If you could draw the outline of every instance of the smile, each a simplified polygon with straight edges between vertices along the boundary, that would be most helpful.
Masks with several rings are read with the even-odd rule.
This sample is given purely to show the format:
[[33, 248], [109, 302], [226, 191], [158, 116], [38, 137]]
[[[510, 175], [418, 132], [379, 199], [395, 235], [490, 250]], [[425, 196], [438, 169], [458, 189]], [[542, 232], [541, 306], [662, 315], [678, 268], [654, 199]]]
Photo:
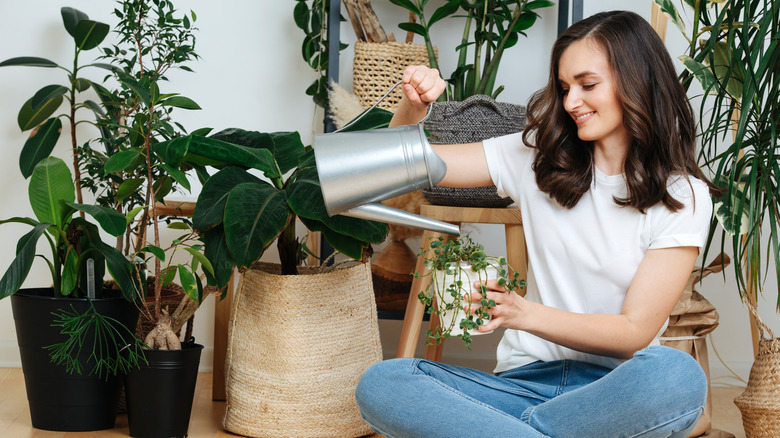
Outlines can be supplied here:
[[583, 123], [585, 121], [594, 114], [596, 113], [594, 112], [589, 112], [579, 115], [575, 116], [574, 119], [577, 124]]

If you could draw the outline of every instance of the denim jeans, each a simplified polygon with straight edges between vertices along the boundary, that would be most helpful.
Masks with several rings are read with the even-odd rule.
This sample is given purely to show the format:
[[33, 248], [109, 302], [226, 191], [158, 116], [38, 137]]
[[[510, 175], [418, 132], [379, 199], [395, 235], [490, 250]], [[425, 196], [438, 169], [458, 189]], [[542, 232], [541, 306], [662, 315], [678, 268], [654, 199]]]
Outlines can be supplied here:
[[620, 437], [686, 437], [702, 413], [705, 405], [707, 383], [703, 370], [690, 355], [668, 347], [652, 346], [638, 352], [630, 359], [613, 370], [589, 363], [571, 360], [533, 363], [495, 375], [465, 368], [418, 359], [392, 359], [375, 364], [364, 373], [357, 387], [356, 398], [363, 417], [375, 431], [388, 438], [527, 437], [597, 438]]

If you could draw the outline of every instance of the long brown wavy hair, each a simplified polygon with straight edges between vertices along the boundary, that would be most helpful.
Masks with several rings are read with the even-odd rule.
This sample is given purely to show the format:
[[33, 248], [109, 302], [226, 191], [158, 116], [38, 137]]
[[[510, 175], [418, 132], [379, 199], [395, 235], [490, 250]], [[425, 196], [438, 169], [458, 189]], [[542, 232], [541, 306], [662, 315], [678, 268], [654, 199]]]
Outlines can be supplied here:
[[580, 140], [575, 122], [564, 108], [562, 88], [559, 82], [559, 62], [564, 51], [575, 42], [586, 39], [596, 42], [606, 55], [616, 81], [616, 91], [623, 110], [623, 124], [632, 138], [623, 171], [627, 184], [627, 197], [614, 199], [618, 205], [636, 208], [641, 212], [661, 202], [671, 211], [676, 211], [684, 206], [667, 192], [667, 185], [670, 175], [694, 176], [707, 183], [713, 193], [718, 189], [701, 173], [695, 157], [696, 124], [692, 108], [678, 79], [670, 57], [663, 43], [647, 21], [633, 12], [614, 11], [596, 14], [574, 24], [561, 34], [553, 46], [548, 84], [532, 96], [527, 107], [528, 122], [523, 135], [523, 142], [539, 150], [533, 166], [538, 187], [567, 209], [574, 207], [589, 189], [593, 180], [593, 142]]

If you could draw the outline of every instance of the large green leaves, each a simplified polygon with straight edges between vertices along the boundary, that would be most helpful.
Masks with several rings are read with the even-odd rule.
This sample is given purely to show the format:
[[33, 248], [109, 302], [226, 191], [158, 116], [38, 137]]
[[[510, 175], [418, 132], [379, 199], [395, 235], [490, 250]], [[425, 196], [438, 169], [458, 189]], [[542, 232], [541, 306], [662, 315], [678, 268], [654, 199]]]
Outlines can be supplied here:
[[230, 166], [224, 169], [211, 176], [208, 181], [204, 184], [195, 207], [193, 215], [193, 226], [196, 230], [205, 231], [222, 223], [224, 218], [226, 201], [231, 190], [236, 186], [243, 183], [252, 182], [259, 184], [265, 184], [261, 180], [242, 169]]
[[274, 158], [270, 151], [266, 149], [254, 149], [213, 138], [194, 135], [159, 143], [154, 146], [154, 151], [168, 164], [174, 167], [180, 166], [184, 157], [188, 155], [188, 160], [196, 160], [200, 157], [208, 159], [215, 165], [235, 165], [257, 169], [262, 171], [270, 178], [281, 176], [275, 163]]
[[261, 256], [266, 247], [276, 239], [291, 219], [291, 213], [287, 205], [286, 192], [274, 188], [266, 184], [248, 183], [238, 184], [229, 194], [225, 207], [224, 226], [227, 246], [232, 256], [239, 268], [247, 268]]
[[119, 236], [123, 235], [126, 229], [127, 225], [126, 219], [124, 215], [112, 209], [106, 207], [95, 205], [78, 204], [73, 202], [67, 202], [68, 205], [77, 210], [85, 212], [94, 218], [101, 226], [105, 231], [114, 236]]
[[76, 27], [80, 21], [88, 19], [87, 14], [78, 10], [74, 8], [68, 7], [61, 7], [61, 14], [63, 21], [64, 26], [69, 34], [75, 38], [76, 32]]
[[62, 228], [65, 222], [64, 215], [65, 208], [61, 202], [75, 201], [75, 188], [70, 170], [61, 159], [53, 157], [44, 158], [35, 168], [30, 179], [28, 191], [31, 206], [35, 215], [40, 222], [50, 223]]
[[22, 107], [19, 112], [17, 119], [18, 125], [22, 131], [27, 131], [39, 125], [51, 116], [59, 107], [63, 100], [62, 94], [54, 97], [42, 104], [36, 108], [32, 106], [33, 98], [30, 98]]
[[23, 57], [17, 57], [8, 59], [4, 61], [0, 62], [0, 67], [9, 66], [27, 66], [49, 68], [55, 68], [59, 65], [50, 60], [44, 58], [36, 57], [25, 56]]
[[98, 46], [105, 38], [111, 29], [107, 24], [85, 19], [78, 22], [74, 31], [74, 40], [77, 47], [81, 50], [90, 50]]
[[[279, 167], [280, 174], [284, 174], [298, 165], [299, 157], [304, 154], [305, 150], [304, 146], [297, 132], [285, 132], [263, 133], [255, 131], [251, 131], [235, 128], [231, 128], [219, 132], [212, 135], [211, 138], [246, 147], [253, 149], [264, 149], [269, 151]], [[269, 175], [270, 178], [276, 175]]]
[[[31, 268], [35, 256], [36, 246], [39, 239], [46, 229], [51, 225], [47, 223], [44, 223], [35, 225], [34, 229], [23, 236], [18, 243], [16, 256], [6, 272], [0, 281], [0, 299], [4, 298], [18, 291], [21, 287]], [[0, 221], [0, 224], [11, 221], [21, 221], [20, 217], [12, 220]]]
[[31, 175], [36, 165], [42, 160], [50, 155], [60, 136], [62, 124], [59, 118], [50, 118], [37, 129], [28, 139], [25, 143], [21, 152], [19, 162], [20, 169], [24, 177], [27, 178]]

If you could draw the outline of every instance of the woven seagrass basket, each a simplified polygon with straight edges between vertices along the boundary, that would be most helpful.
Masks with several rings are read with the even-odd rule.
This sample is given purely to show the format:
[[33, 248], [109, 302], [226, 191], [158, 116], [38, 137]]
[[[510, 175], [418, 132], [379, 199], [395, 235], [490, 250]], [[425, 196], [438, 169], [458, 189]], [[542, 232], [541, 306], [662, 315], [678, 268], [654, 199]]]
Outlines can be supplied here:
[[[780, 341], [758, 315], [757, 311], [753, 304], [748, 301], [749, 308], [756, 319], [760, 334], [759, 351], [750, 372], [748, 384], [745, 391], [733, 401], [740, 410], [746, 435], [749, 438], [773, 438], [780, 437]], [[769, 334], [765, 337], [764, 330]]]
[[[430, 65], [425, 45], [412, 43], [398, 42], [374, 43], [362, 41], [356, 41], [354, 47], [353, 72], [353, 92], [358, 98], [361, 105], [368, 107], [374, 104], [392, 88], [397, 82], [401, 81], [404, 69], [411, 65]], [[377, 106], [394, 112], [402, 98], [402, 91], [399, 86]], [[438, 53], [434, 47], [434, 53]]]
[[353, 266], [320, 273], [319, 268], [299, 268], [300, 275], [279, 275], [280, 265], [257, 263], [242, 275], [230, 319], [226, 365], [227, 408], [223, 422], [225, 430], [251, 437], [335, 437], [346, 438], [363, 436], [373, 432], [362, 419], [353, 393], [360, 377], [370, 365], [383, 360], [372, 284], [370, 263], [358, 263]]

